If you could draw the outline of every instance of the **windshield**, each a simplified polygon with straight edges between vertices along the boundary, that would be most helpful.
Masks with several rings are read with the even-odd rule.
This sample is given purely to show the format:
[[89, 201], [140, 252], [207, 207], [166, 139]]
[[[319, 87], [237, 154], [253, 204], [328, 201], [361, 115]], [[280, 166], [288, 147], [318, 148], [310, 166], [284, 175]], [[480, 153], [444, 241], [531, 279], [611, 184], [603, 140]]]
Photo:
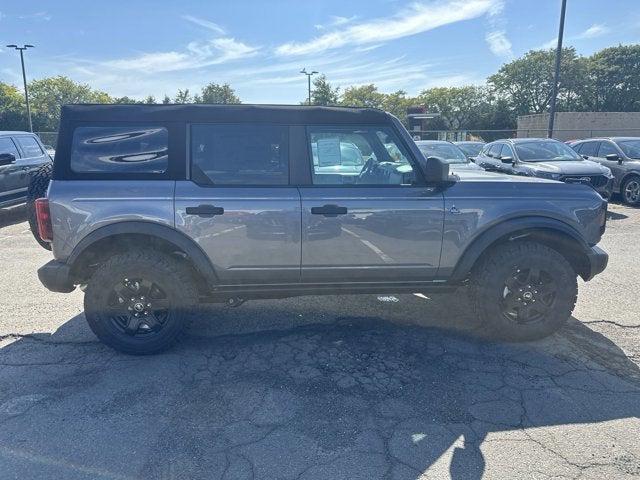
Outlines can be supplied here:
[[477, 144], [458, 144], [457, 146], [468, 156], [477, 156], [480, 152], [484, 144], [479, 143]]
[[429, 143], [427, 144], [418, 144], [419, 149], [425, 157], [430, 157], [432, 156], [440, 158], [449, 164], [468, 163], [468, 159], [461, 149], [452, 144], [444, 143]]
[[640, 159], [640, 140], [627, 140], [625, 141], [618, 141], [617, 143], [627, 157], [635, 159]]
[[527, 161], [569, 161], [582, 160], [581, 156], [568, 146], [561, 142], [551, 141], [543, 141], [516, 143], [515, 148], [520, 160]]

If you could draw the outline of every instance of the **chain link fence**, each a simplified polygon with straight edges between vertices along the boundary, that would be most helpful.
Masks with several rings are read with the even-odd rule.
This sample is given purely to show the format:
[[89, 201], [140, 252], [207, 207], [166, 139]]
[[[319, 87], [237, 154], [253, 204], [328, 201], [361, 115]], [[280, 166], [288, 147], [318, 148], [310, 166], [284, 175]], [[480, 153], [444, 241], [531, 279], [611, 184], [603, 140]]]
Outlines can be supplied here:
[[34, 132], [40, 139], [43, 144], [51, 147], [55, 150], [57, 143], [58, 132]]

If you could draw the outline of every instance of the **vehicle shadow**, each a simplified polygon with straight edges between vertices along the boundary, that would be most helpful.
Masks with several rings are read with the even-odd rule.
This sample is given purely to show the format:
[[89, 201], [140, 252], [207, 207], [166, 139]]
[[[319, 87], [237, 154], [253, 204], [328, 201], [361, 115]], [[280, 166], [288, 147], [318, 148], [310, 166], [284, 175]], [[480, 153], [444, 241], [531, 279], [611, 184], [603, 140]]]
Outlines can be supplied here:
[[0, 208], [0, 228], [8, 226], [15, 224], [21, 223], [27, 220], [27, 214], [26, 207], [24, 205], [20, 206], [6, 208]]
[[[117, 354], [94, 340], [81, 313], [52, 333], [5, 339], [0, 347], [0, 458], [9, 476], [25, 477], [43, 472], [45, 477], [102, 478], [383, 478], [414, 479], [428, 471], [434, 478], [479, 479], [489, 466], [481, 448], [488, 436], [508, 432], [518, 439], [507, 446], [514, 456], [567, 455], [584, 436], [570, 426], [633, 418], [640, 415], [640, 370], [615, 343], [573, 318], [562, 331], [547, 340], [528, 344], [495, 344], [438, 327], [453, 322], [449, 316], [432, 317], [431, 326], [401, 325], [390, 322], [386, 312], [357, 315], [332, 311], [320, 322], [312, 312], [315, 298], [311, 296], [300, 314], [286, 302], [253, 302], [234, 309], [214, 306], [193, 322], [185, 339], [176, 348], [160, 356], [134, 357]], [[452, 296], [442, 296], [424, 304], [424, 316], [439, 315]], [[512, 478], [528, 477], [507, 454], [505, 461]], [[562, 433], [555, 432], [551, 447], [545, 444], [543, 427], [564, 426]], [[603, 435], [600, 453], [606, 458], [611, 439]], [[266, 319], [268, 329], [262, 331], [251, 322], [258, 317]], [[336, 303], [349, 302], [352, 297], [336, 297]]]
[[618, 220], [627, 219], [628, 215], [616, 212], [611, 211], [607, 211], [607, 220]]

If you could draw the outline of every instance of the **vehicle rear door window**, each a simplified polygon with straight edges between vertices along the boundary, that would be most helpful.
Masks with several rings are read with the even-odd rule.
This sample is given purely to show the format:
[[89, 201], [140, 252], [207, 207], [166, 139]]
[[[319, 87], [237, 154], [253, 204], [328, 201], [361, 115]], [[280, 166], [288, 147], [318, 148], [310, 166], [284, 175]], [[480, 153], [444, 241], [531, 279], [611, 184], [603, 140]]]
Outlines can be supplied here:
[[191, 126], [191, 179], [200, 185], [240, 185], [244, 186], [263, 185], [288, 185], [289, 177], [288, 126], [274, 125], [228, 124], [197, 124]]
[[400, 185], [413, 183], [415, 178], [412, 166], [408, 159], [408, 155], [392, 131], [385, 127], [346, 128], [342, 127], [308, 127], [309, 148], [312, 159], [312, 180], [314, 185]]
[[582, 155], [591, 156], [596, 156], [600, 142], [596, 141], [588, 141], [590, 142], [585, 142], [583, 143], [579, 153]]
[[25, 158], [29, 158], [42, 156], [44, 153], [38, 143], [33, 137], [29, 136], [19, 136], [15, 138], [23, 152]]
[[71, 155], [71, 169], [78, 173], [102, 173], [157, 174], [164, 173], [168, 166], [168, 133], [166, 128], [157, 126], [93, 126], [89, 127], [79, 127], [74, 130]]
[[20, 155], [13, 141], [10, 137], [0, 137], [0, 154], [11, 154], [20, 159]]
[[613, 144], [607, 141], [603, 141], [600, 145], [598, 152], [598, 157], [606, 157], [606, 155], [613, 154], [619, 155], [619, 153], [616, 148]]

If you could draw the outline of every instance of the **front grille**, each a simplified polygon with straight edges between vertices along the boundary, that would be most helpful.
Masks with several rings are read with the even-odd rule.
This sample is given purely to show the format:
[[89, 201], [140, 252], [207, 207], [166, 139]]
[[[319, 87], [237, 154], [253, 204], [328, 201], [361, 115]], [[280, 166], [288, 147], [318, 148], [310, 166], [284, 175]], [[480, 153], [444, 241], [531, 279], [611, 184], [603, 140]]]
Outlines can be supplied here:
[[608, 181], [607, 177], [603, 175], [565, 175], [560, 178], [561, 181], [568, 183], [579, 183], [591, 185], [592, 187], [597, 188], [602, 187], [606, 185]]

